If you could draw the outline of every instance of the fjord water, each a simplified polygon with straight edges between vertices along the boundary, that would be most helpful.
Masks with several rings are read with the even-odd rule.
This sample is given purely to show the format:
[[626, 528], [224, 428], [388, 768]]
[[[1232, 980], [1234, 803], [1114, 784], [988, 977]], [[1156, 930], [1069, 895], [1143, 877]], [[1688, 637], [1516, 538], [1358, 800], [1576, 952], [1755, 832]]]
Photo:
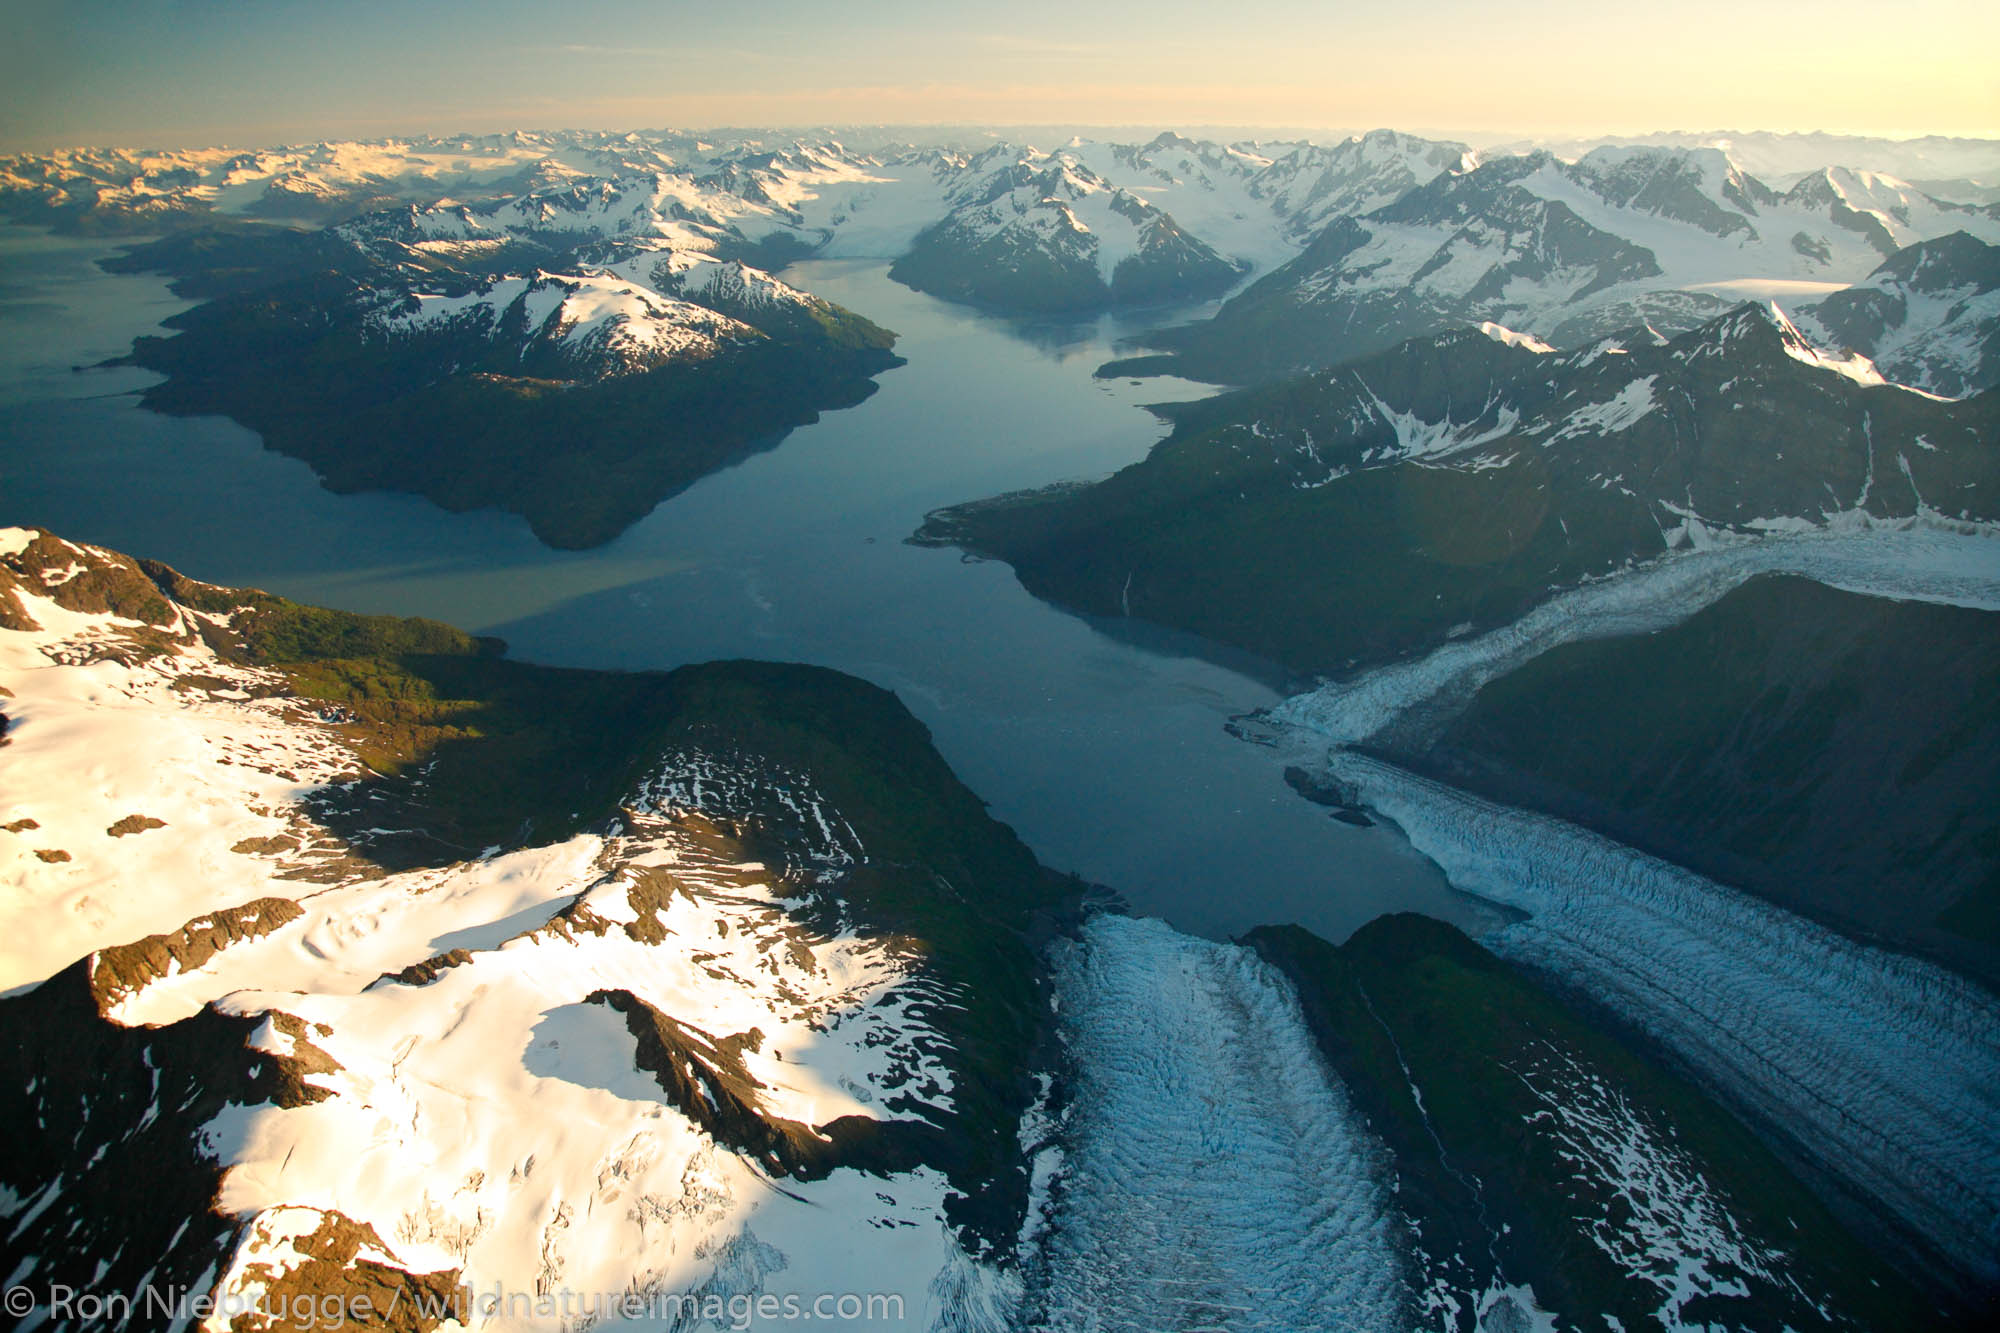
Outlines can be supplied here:
[[158, 278], [105, 276], [93, 262], [113, 247], [7, 227], [0, 245], [0, 523], [43, 525], [71, 537], [162, 559], [198, 577], [359, 611], [431, 616], [505, 638], [517, 658], [575, 667], [661, 668], [722, 657], [798, 660], [842, 669], [891, 689], [931, 728], [947, 761], [1049, 864], [1113, 887], [1137, 908], [1201, 935], [1228, 936], [1260, 923], [1295, 921], [1337, 940], [1384, 910], [1420, 910], [1473, 926], [1489, 919], [1397, 837], [1339, 824], [1286, 788], [1274, 756], [1224, 733], [1229, 716], [1276, 702], [1278, 681], [1267, 667], [1136, 625], [1088, 623], [1030, 598], [1005, 566], [903, 543], [931, 508], [1014, 489], [1102, 475], [1142, 456], [1164, 429], [1140, 404], [1202, 391], [1175, 381], [1094, 381], [1127, 328], [1112, 320], [1029, 326], [947, 305], [890, 282], [880, 261], [821, 261], [792, 266], [786, 279], [898, 331], [907, 365], [879, 376], [879, 392], [690, 487], [602, 549], [551, 552], [516, 518], [488, 511], [454, 516], [409, 495], [331, 495], [303, 464], [266, 451], [254, 434], [221, 418], [167, 419], [138, 408], [135, 395], [152, 377], [132, 369], [89, 369], [184, 307]]

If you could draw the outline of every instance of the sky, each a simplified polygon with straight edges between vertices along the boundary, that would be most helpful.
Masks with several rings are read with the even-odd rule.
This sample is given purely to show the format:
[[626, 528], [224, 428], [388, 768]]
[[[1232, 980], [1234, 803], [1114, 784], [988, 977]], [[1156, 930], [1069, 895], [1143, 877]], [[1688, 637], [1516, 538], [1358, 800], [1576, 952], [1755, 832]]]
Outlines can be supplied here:
[[593, 0], [0, 0], [0, 151], [94, 144], [169, 147], [534, 128], [1003, 124], [1394, 128], [1491, 138], [1720, 129], [2000, 136], [2000, 5], [1988, 0], [1675, 0], [1647, 4], [1601, 0], [1374, 0], [1248, 0], [1200, 4], [1174, 0], [1025, 0], [955, 9], [913, 0], [738, 0], [732, 5]]

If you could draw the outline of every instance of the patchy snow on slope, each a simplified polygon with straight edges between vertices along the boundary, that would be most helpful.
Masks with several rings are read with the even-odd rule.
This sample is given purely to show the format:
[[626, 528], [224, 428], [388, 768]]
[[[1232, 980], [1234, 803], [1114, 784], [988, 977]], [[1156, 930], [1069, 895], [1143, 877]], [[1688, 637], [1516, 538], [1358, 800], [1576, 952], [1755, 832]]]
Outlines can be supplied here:
[[1628, 429], [1659, 406], [1652, 389], [1657, 376], [1649, 375], [1629, 382], [1608, 401], [1584, 405], [1568, 413], [1546, 443], [1551, 443], [1574, 436], [1611, 434]]
[[[1797, 311], [1797, 322], [1820, 347], [1841, 346], [1845, 338], [1859, 341], [1882, 372], [1896, 382], [1930, 392], [1967, 396], [1984, 384], [1996, 328], [2000, 328], [2000, 288], [1992, 276], [1991, 250], [1966, 236], [1953, 236], [1923, 250], [1894, 257], [1843, 298]], [[1828, 317], [1842, 332], [1829, 331]]]
[[1108, 286], [1120, 265], [1142, 251], [1153, 227], [1163, 219], [1159, 208], [1104, 180], [1068, 152], [1045, 154], [1029, 150], [998, 164], [987, 175], [970, 174], [952, 191], [959, 202], [944, 223], [959, 244], [984, 245], [997, 240], [1091, 258], [1101, 280]]
[[522, 359], [538, 344], [562, 348], [603, 374], [633, 373], [667, 363], [711, 357], [727, 344], [758, 339], [763, 336], [748, 325], [700, 305], [655, 291], [636, 281], [608, 273], [556, 274], [538, 273], [532, 277], [503, 278], [462, 296], [417, 293], [397, 300], [371, 318], [372, 326], [388, 337], [410, 337], [456, 327], [471, 329], [491, 342], [518, 336]]
[[1745, 1295], [1744, 1276], [1782, 1285], [1788, 1256], [1745, 1237], [1729, 1204], [1675, 1137], [1672, 1127], [1655, 1124], [1599, 1075], [1550, 1042], [1528, 1066], [1512, 1070], [1542, 1106], [1532, 1118], [1541, 1131], [1553, 1136], [1584, 1197], [1603, 1201], [1579, 1221], [1584, 1234], [1621, 1270], [1659, 1288], [1663, 1302], [1655, 1316], [1664, 1330], [1706, 1330], [1709, 1322], [1688, 1307], [1716, 1295]]
[[1909, 292], [1903, 295], [1903, 321], [1885, 330], [1875, 349], [1874, 364], [1896, 366], [1898, 381], [1916, 389], [1937, 392], [1939, 371], [1946, 368], [1961, 378], [1969, 378], [1980, 365], [1992, 336], [1991, 330], [2000, 323], [2000, 290], [1979, 292], [1968, 287], [1940, 292]]
[[1458, 423], [1447, 417], [1433, 422], [1411, 412], [1392, 408], [1363, 383], [1374, 414], [1395, 432], [1396, 442], [1393, 447], [1369, 454], [1369, 463], [1384, 463], [1406, 458], [1435, 458], [1466, 451], [1508, 436], [1519, 423], [1519, 412], [1510, 406], [1503, 406], [1496, 412], [1494, 423], [1482, 430], [1478, 428], [1479, 416], [1469, 423]]

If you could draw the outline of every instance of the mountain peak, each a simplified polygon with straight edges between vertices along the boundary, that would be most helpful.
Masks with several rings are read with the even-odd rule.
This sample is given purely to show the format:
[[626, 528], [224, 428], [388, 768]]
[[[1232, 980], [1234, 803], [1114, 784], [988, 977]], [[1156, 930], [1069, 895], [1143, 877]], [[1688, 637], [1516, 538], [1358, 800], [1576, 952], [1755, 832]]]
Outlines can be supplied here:
[[1816, 346], [1775, 302], [1749, 302], [1676, 341], [1685, 343], [1684, 358], [1710, 351], [1724, 354], [1746, 350], [1771, 354], [1781, 353], [1794, 361], [1841, 376], [1866, 387], [1888, 383], [1868, 358], [1857, 353], [1839, 357]]
[[1880, 279], [1891, 278], [1914, 291], [1933, 293], [1969, 286], [1980, 293], [2000, 288], [2000, 246], [1990, 245], [1964, 231], [1957, 231], [1903, 248], [1881, 264], [1869, 278], [1869, 285], [1882, 285]]

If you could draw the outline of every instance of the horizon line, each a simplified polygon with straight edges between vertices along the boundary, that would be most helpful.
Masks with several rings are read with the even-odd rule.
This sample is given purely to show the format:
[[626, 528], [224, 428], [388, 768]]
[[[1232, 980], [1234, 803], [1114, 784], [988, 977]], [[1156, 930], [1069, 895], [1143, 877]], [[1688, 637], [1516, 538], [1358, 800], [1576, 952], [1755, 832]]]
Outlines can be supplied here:
[[0, 151], [15, 157], [95, 150], [160, 153], [211, 150], [266, 151], [343, 143], [382, 143], [418, 139], [485, 138], [521, 134], [659, 134], [839, 132], [843, 130], [889, 131], [976, 131], [980, 132], [1153, 130], [1164, 133], [1243, 131], [1352, 137], [1384, 131], [1455, 142], [1497, 144], [1628, 139], [1671, 136], [1720, 137], [1840, 138], [1900, 142], [1935, 139], [2000, 145], [2000, 126], [1976, 132], [1907, 129], [1860, 130], [1847, 128], [1784, 129], [1688, 128], [1615, 129], [1592, 132], [1515, 129], [1476, 131], [1437, 126], [1378, 124], [1366, 128], [1273, 121], [1234, 121], [1040, 120], [870, 120], [736, 121], [666, 123], [623, 127], [519, 123], [497, 129], [407, 130], [369, 134], [327, 134], [252, 142], [172, 136], [186, 141], [176, 145], [121, 138], [70, 141], [34, 147], [6, 145]]

